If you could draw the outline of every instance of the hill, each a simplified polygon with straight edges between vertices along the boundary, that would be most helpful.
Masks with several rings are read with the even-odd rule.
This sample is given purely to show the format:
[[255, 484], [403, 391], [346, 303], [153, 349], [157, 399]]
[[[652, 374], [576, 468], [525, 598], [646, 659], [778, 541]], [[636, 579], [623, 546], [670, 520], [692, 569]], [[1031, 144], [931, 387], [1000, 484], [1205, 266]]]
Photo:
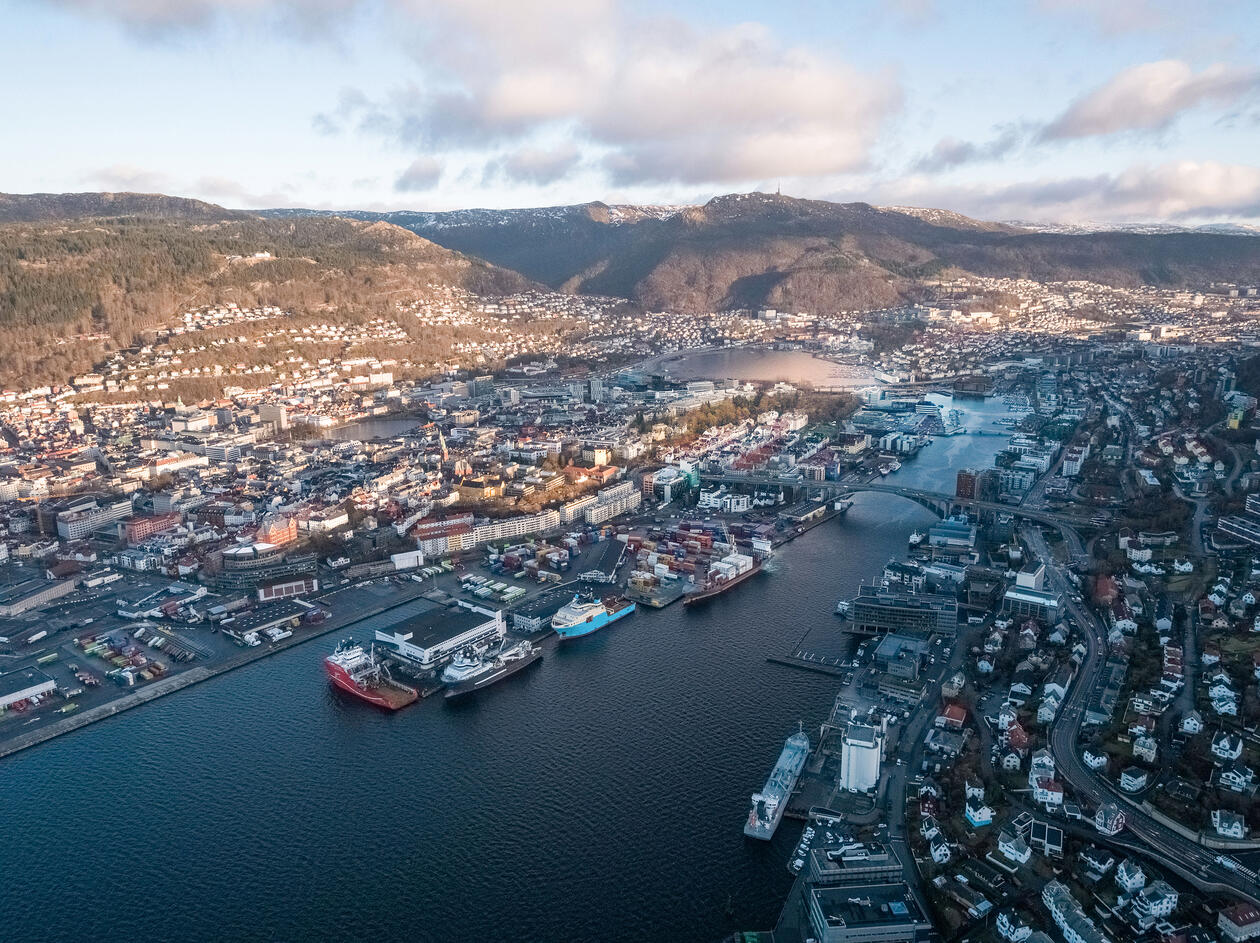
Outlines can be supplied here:
[[246, 218], [249, 214], [238, 211], [231, 211], [217, 205], [197, 200], [159, 194], [88, 192], [70, 193], [0, 194], [0, 223], [69, 220], [93, 217], [100, 218], [128, 217], [209, 221]]
[[[426, 296], [434, 285], [453, 286], [488, 295], [528, 289], [533, 284], [521, 276], [442, 247], [391, 224], [329, 217], [265, 219], [242, 214], [211, 220], [134, 215], [0, 224], [0, 387], [62, 381], [93, 366], [109, 350], [136, 344], [147, 331], [173, 323], [184, 311], [199, 305], [232, 301], [244, 306], [264, 304], [337, 318], [361, 318], [391, 312], [396, 300]], [[160, 213], [167, 206], [182, 214], [211, 205], [162, 198], [146, 205]], [[137, 211], [142, 204], [105, 202]]]
[[957, 272], [1050, 280], [1086, 279], [1123, 287], [1147, 284], [1170, 287], [1197, 286], [1214, 281], [1260, 282], [1260, 239], [1231, 232], [1175, 231], [1137, 232], [1112, 231], [1050, 232], [974, 220], [948, 211], [797, 199], [773, 194], [752, 193], [717, 197], [702, 206], [650, 208], [635, 212], [601, 203], [523, 210], [471, 210], [446, 213], [362, 213], [355, 216], [391, 221], [448, 248], [471, 254], [559, 289], [627, 297], [648, 308], [693, 311], [762, 306], [819, 312], [890, 305], [912, 297], [923, 280]]

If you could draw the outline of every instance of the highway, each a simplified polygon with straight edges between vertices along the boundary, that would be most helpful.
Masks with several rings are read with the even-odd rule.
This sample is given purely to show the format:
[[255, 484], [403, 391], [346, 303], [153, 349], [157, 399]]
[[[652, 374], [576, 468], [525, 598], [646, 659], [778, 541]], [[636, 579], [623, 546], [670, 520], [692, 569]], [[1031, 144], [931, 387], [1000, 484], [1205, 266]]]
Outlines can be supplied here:
[[[1078, 745], [1079, 736], [1087, 704], [1100, 679], [1106, 655], [1106, 626], [1075, 598], [1074, 589], [1057, 566], [1046, 566], [1052, 588], [1063, 593], [1066, 609], [1083, 632], [1089, 652], [1072, 684], [1063, 707], [1050, 732], [1049, 747], [1055, 759], [1057, 775], [1074, 789], [1079, 797], [1096, 807], [1108, 799], [1117, 801], [1126, 812], [1128, 834], [1141, 840], [1150, 856], [1163, 866], [1177, 873], [1204, 891], [1230, 893], [1260, 905], [1260, 890], [1252, 879], [1216, 862], [1219, 851], [1207, 847], [1165, 826], [1135, 803], [1105, 778], [1084, 765]], [[1036, 528], [1024, 528], [1024, 535], [1034, 553], [1047, 562], [1052, 559], [1043, 534]], [[1065, 539], [1079, 544], [1079, 538], [1067, 527], [1062, 527]]]

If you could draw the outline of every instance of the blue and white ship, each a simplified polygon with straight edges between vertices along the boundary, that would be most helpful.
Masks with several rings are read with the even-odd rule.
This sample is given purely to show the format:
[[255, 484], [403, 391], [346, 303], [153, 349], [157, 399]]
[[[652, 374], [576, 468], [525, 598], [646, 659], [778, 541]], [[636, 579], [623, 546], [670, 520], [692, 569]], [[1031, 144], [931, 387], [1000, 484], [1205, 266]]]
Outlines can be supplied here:
[[635, 612], [635, 603], [623, 597], [606, 597], [602, 599], [589, 598], [584, 599], [579, 595], [575, 595], [573, 600], [560, 609], [553, 617], [551, 623], [559, 638], [563, 640], [581, 637], [593, 633], [608, 624]]
[[768, 841], [773, 837], [806, 762], [810, 749], [809, 737], [802, 730], [792, 735], [786, 740], [783, 750], [762, 791], [752, 795], [750, 813], [743, 829], [746, 836]]

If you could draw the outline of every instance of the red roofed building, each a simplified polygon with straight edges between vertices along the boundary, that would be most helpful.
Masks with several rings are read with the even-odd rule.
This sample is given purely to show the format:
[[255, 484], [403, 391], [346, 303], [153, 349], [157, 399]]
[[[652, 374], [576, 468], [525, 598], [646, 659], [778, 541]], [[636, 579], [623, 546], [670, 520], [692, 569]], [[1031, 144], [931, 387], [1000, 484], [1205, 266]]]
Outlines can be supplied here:
[[947, 727], [953, 729], [961, 729], [966, 721], [966, 710], [959, 705], [952, 704], [945, 707], [938, 715], [935, 721], [936, 727]]
[[1018, 722], [1011, 724], [1007, 731], [1007, 738], [1008, 744], [1011, 749], [1021, 753], [1026, 752], [1030, 746], [1030, 738], [1028, 734]]
[[1218, 926], [1224, 939], [1233, 943], [1240, 943], [1260, 937], [1260, 908], [1250, 903], [1239, 903], [1219, 911], [1218, 918]]

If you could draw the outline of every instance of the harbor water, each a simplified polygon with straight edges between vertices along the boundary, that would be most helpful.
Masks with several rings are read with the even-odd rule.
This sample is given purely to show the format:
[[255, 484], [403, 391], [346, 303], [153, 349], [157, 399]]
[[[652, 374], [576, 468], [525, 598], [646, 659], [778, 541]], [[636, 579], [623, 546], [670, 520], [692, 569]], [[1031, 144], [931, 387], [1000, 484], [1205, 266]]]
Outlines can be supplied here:
[[[3, 761], [0, 921], [11, 940], [371, 940], [375, 943], [510, 938], [531, 941], [718, 940], [734, 929], [772, 927], [791, 882], [783, 866], [800, 829], [788, 822], [769, 844], [743, 837], [749, 795], [760, 788], [798, 719], [815, 726], [832, 704], [835, 679], [766, 662], [766, 656], [786, 653], [808, 627], [834, 625], [833, 604], [905, 547], [908, 534], [934, 520], [928, 511], [897, 497], [863, 494], [845, 517], [817, 528], [780, 550], [774, 570], [700, 608], [645, 609], [585, 639], [549, 648], [542, 665], [459, 704], [434, 698], [394, 714], [382, 713], [329, 687], [320, 663], [333, 638], [272, 657]], [[1000, 438], [962, 436], [937, 441], [891, 480], [948, 490], [957, 467], [989, 464]]]

